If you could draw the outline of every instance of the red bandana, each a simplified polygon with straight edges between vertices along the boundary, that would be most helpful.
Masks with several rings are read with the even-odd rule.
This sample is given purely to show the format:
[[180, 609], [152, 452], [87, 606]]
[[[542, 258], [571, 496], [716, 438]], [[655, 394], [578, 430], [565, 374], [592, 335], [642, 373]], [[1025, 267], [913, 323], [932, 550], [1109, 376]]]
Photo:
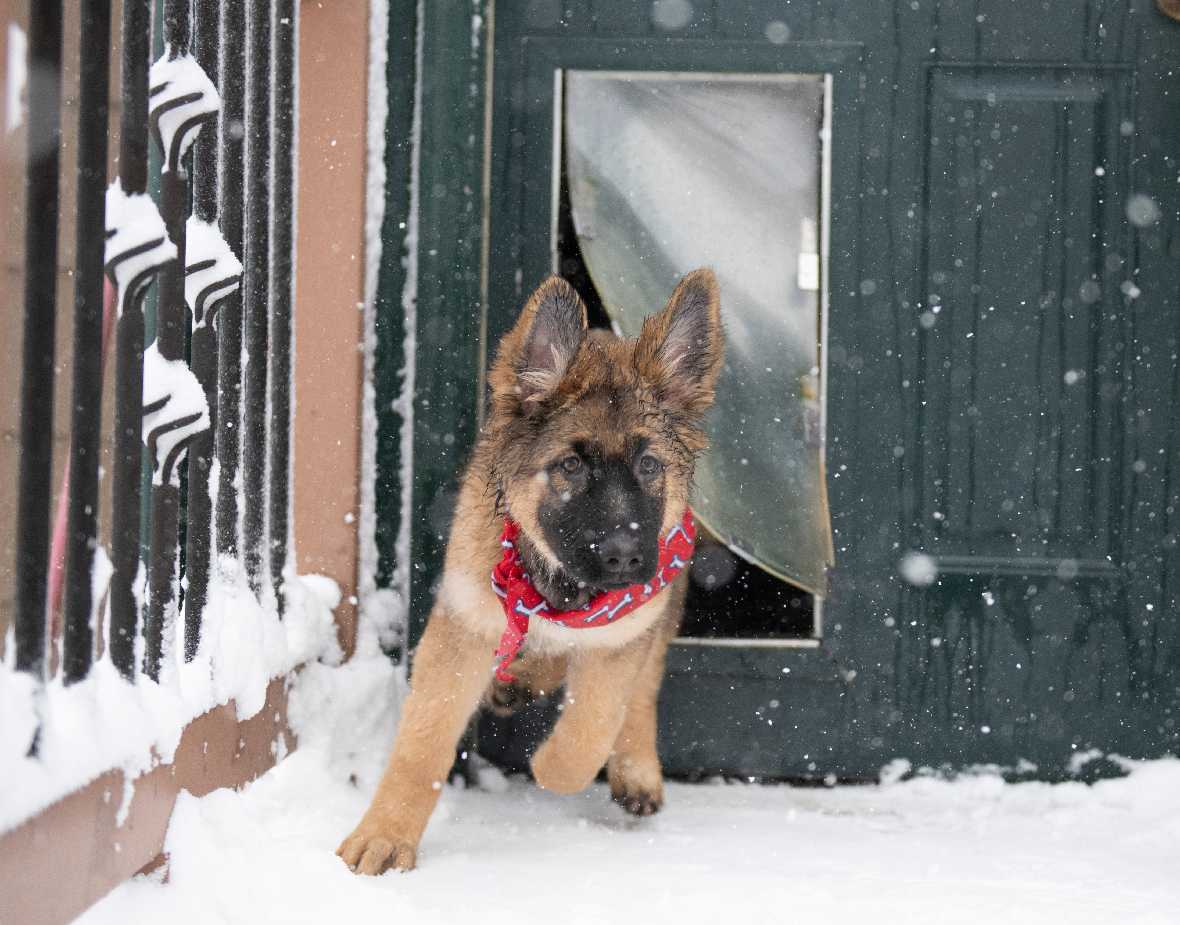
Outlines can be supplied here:
[[686, 508], [683, 519], [659, 543], [658, 569], [652, 581], [598, 594], [582, 609], [554, 611], [537, 590], [526, 572], [516, 547], [519, 526], [510, 519], [506, 519], [501, 541], [504, 556], [491, 573], [492, 588], [500, 599], [507, 618], [507, 624], [495, 653], [497, 658], [496, 679], [509, 684], [515, 679], [506, 669], [522, 649], [531, 617], [538, 617], [571, 629], [586, 629], [610, 624], [644, 604], [666, 587], [670, 582], [691, 560], [695, 538], [695, 527], [691, 510]]

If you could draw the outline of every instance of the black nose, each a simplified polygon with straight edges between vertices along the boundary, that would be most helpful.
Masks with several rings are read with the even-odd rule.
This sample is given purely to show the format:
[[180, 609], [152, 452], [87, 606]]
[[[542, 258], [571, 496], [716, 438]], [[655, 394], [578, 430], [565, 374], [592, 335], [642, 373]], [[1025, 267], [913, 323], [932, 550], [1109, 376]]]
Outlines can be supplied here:
[[598, 551], [604, 571], [608, 577], [623, 579], [631, 578], [642, 570], [644, 562], [640, 549], [640, 541], [633, 530], [619, 530], [609, 535], [599, 546]]

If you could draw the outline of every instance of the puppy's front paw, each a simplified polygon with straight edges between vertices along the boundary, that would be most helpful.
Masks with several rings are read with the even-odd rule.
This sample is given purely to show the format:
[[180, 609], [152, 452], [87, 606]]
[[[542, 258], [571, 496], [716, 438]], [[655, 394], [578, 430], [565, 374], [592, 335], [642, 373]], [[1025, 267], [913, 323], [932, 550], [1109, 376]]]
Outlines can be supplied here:
[[577, 756], [563, 752], [560, 743], [551, 738], [538, 749], [531, 762], [531, 768], [536, 782], [543, 788], [561, 794], [571, 794], [579, 792], [592, 783], [598, 771], [598, 767], [591, 767], [584, 759], [579, 761]]
[[616, 755], [608, 763], [608, 776], [612, 797], [626, 812], [638, 816], [652, 816], [661, 809], [664, 801], [664, 791], [662, 774], [657, 760], [639, 761]]
[[416, 864], [416, 845], [396, 833], [396, 826], [366, 816], [352, 833], [342, 843], [335, 853], [357, 874], [378, 875], [389, 869], [405, 871], [412, 870]]
[[653, 815], [661, 809], [663, 804], [663, 794], [641, 791], [634, 793], [624, 791], [612, 794], [613, 799], [628, 813], [637, 816], [648, 816]]

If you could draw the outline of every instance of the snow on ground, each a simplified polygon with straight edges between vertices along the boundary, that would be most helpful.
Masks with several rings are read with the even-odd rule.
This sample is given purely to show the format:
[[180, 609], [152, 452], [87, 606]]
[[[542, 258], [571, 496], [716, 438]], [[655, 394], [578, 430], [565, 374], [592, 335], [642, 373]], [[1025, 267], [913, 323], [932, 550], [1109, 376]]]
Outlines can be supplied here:
[[664, 813], [646, 820], [624, 817], [601, 784], [577, 797], [556, 797], [519, 778], [505, 781], [489, 769], [479, 791], [447, 787], [420, 849], [418, 871], [364, 879], [351, 874], [332, 853], [364, 810], [390, 740], [401, 683], [377, 653], [338, 668], [312, 666], [301, 674], [290, 709], [301, 736], [300, 749], [244, 792], [219, 791], [200, 800], [182, 795], [168, 835], [169, 881], [141, 877], [125, 884], [82, 917], [84, 925], [133, 922], [202, 923], [385, 921], [418, 924], [552, 920], [568, 923], [822, 922], [986, 923], [1179, 923], [1180, 907], [1175, 847], [1180, 843], [1180, 759], [1135, 764], [1129, 777], [1095, 784], [1007, 784], [988, 774], [964, 775], [953, 781], [929, 777], [885, 785], [824, 789], [732, 784], [671, 784]]

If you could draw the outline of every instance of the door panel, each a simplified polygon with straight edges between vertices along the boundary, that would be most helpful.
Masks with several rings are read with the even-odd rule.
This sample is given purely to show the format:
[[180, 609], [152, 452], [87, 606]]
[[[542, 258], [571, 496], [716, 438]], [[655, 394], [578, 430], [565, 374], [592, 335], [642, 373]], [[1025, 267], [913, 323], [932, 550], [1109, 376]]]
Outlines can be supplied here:
[[925, 139], [927, 164], [927, 219], [924, 251], [926, 290], [916, 308], [926, 371], [921, 391], [923, 545], [936, 556], [975, 556], [1059, 559], [1065, 572], [1077, 570], [1067, 562], [1086, 559], [1091, 569], [1111, 562], [1113, 514], [1117, 504], [1118, 421], [1115, 404], [1121, 371], [1123, 255], [1127, 241], [1124, 196], [1110, 177], [1122, 174], [1127, 160], [1124, 72], [1060, 68], [938, 67], [929, 72], [930, 129]]
[[[893, 756], [929, 764], [1034, 761], [1043, 777], [1063, 773], [1076, 746], [1144, 755], [1180, 750], [1180, 313], [1180, 190], [1175, 181], [1180, 149], [1180, 26], [1159, 14], [1152, 0], [1055, 0], [1023, 5], [1000, 0], [900, 0], [867, 6], [830, 0], [693, 3], [689, 23], [657, 22], [648, 3], [585, 2], [496, 5], [486, 284], [479, 315], [465, 289], [453, 297], [428, 274], [430, 324], [418, 326], [419, 365], [435, 368], [456, 335], [464, 344], [478, 332], [485, 358], [551, 262], [554, 72], [562, 68], [826, 73], [834, 80], [827, 464], [836, 559], [820, 644], [812, 648], [675, 647], [662, 702], [664, 758], [672, 771], [717, 770], [776, 776], [870, 776]], [[449, 146], [431, 150], [430, 123], [421, 154], [434, 180], [423, 188], [434, 210], [420, 228], [419, 257], [426, 268], [482, 235], [471, 171], [448, 182]], [[427, 30], [424, 84], [431, 114], [471, 109], [473, 70], [456, 77], [453, 58], [467, 54], [469, 36], [443, 55]], [[413, 500], [418, 522], [434, 523], [438, 498], [424, 491]], [[414, 557], [417, 586], [428, 587], [438, 562]], [[902, 563], [911, 551], [925, 558], [916, 583]], [[425, 395], [420, 443], [429, 449], [430, 412]], [[477, 138], [483, 122], [473, 116], [462, 137]], [[789, 720], [769, 725], [772, 700]]]
[[[551, 270], [556, 118], [560, 71], [577, 70], [817, 75], [825, 78], [830, 97], [831, 175], [844, 179], [856, 176], [860, 126], [857, 83], [862, 49], [853, 43], [729, 43], [719, 47], [681, 39], [609, 40], [523, 36], [517, 44], [501, 37], [498, 52], [500, 90], [493, 119], [493, 195], [488, 328], [491, 342], [507, 329], [526, 294]], [[800, 648], [787, 642], [766, 645], [676, 644], [664, 697], [666, 723], [679, 731], [665, 740], [664, 757], [670, 771], [687, 773], [706, 766], [713, 770], [740, 771], [756, 753], [759, 774], [802, 777], [831, 767], [833, 743], [826, 743], [827, 757], [820, 760], [814, 748], [783, 750], [778, 746], [795, 721], [777, 728], [745, 710], [729, 711], [738, 678], [752, 685], [741, 696], [747, 700], [768, 690], [797, 691], [811, 706], [799, 709], [813, 730], [831, 727], [844, 708], [841, 695], [846, 674], [823, 641]], [[847, 256], [854, 248], [857, 208], [855, 182], [833, 185], [830, 200], [830, 251], [842, 258], [829, 264], [830, 292], [851, 290], [857, 285]], [[532, 714], [515, 724], [486, 718], [481, 729], [481, 747], [484, 753], [517, 767], [539, 727]], [[774, 663], [754, 685], [751, 664]], [[705, 716], [691, 704], [727, 705]], [[738, 752], [731, 746], [744, 736], [748, 744]], [[780, 702], [795, 703], [798, 698], [788, 692]]]

